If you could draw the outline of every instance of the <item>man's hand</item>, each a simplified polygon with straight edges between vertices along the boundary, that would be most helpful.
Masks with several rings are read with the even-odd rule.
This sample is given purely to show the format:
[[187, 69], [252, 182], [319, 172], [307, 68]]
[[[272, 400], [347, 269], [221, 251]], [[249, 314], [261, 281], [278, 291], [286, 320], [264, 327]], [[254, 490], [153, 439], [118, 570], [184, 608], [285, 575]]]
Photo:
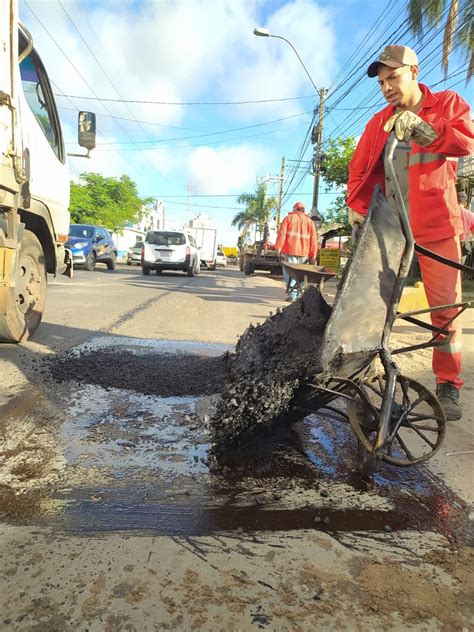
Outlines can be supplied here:
[[311, 265], [315, 265], [315, 258], [308, 258], [308, 264]]
[[357, 238], [357, 235], [360, 229], [361, 225], [365, 219], [365, 217], [359, 213], [349, 208], [348, 213], [348, 218], [349, 222], [352, 227], [351, 240], [354, 244]]
[[393, 130], [397, 139], [406, 142], [412, 140], [421, 146], [426, 147], [436, 140], [437, 136], [433, 128], [422, 120], [419, 116], [409, 111], [402, 111], [404, 112], [394, 114], [384, 125], [384, 132], [390, 132]]

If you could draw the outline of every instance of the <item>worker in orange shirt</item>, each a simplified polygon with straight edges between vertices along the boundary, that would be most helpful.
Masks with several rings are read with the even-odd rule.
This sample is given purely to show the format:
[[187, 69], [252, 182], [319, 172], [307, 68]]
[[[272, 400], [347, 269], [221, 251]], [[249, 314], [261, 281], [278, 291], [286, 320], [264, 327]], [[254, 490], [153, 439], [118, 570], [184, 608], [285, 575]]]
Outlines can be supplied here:
[[[314, 264], [317, 252], [317, 233], [313, 222], [305, 212], [305, 205], [301, 202], [295, 202], [293, 209], [283, 220], [280, 226], [275, 247], [282, 257], [282, 260], [291, 263], [312, 263]], [[283, 272], [288, 294], [286, 300], [288, 303], [297, 300], [301, 289], [295, 280], [290, 278], [284, 268]]]

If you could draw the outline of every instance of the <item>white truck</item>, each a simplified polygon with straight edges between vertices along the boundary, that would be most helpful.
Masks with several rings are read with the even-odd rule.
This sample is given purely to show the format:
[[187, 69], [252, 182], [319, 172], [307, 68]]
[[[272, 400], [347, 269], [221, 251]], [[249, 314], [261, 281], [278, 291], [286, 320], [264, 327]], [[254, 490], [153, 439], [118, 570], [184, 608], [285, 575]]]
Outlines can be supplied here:
[[193, 237], [196, 242], [197, 246], [200, 250], [200, 254], [201, 268], [206, 267], [211, 270], [216, 270], [216, 260], [218, 247], [217, 240], [217, 229], [209, 227], [198, 226], [192, 225], [185, 226], [185, 230]]
[[[70, 180], [62, 131], [58, 112], [46, 69], [34, 47], [31, 35], [18, 19], [18, 0], [1, 0], [0, 5], [0, 341], [17, 342], [28, 339], [41, 322], [46, 296], [47, 273], [72, 275], [71, 254], [63, 247], [68, 237], [70, 217], [69, 209]], [[95, 115], [88, 112], [78, 112], [78, 143], [88, 152], [95, 147]]]

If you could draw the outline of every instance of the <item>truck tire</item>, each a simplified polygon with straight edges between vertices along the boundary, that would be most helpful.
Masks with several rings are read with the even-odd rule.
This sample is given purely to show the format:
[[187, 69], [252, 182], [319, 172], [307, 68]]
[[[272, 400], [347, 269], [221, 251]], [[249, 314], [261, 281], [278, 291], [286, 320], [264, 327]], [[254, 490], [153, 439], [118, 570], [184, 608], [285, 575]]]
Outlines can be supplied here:
[[96, 256], [95, 254], [92, 250], [88, 253], [85, 264], [84, 266], [86, 271], [90, 271], [91, 272], [95, 270], [96, 262]]
[[35, 331], [40, 324], [45, 306], [47, 283], [44, 254], [40, 243], [36, 236], [30, 230], [25, 230], [23, 238], [19, 248], [18, 255], [19, 259], [13, 287], [9, 288], [7, 299], [7, 315], [0, 315], [0, 341], [15, 342], [26, 341]]
[[242, 269], [245, 275], [250, 275], [254, 272], [251, 259], [250, 256], [247, 255], [244, 257]]

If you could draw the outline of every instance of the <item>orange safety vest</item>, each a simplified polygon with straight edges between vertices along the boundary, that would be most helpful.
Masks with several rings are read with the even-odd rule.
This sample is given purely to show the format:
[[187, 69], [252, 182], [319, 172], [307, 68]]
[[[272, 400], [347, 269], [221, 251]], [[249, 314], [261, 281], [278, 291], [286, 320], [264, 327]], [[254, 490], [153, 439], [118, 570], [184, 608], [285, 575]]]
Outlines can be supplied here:
[[[456, 180], [457, 158], [474, 153], [474, 131], [469, 106], [460, 95], [452, 91], [433, 93], [423, 84], [419, 84], [423, 99], [418, 115], [436, 131], [437, 139], [425, 148], [412, 141], [409, 167], [409, 189], [410, 221], [415, 240], [419, 243], [436, 242], [462, 233], [462, 224], [458, 206], [455, 186]], [[383, 151], [389, 134], [383, 130], [385, 122], [396, 112], [391, 104], [379, 112], [369, 121], [359, 142], [350, 164], [347, 198], [347, 205], [362, 216], [367, 213], [375, 186], [379, 183], [385, 191], [385, 177], [383, 163]]]
[[303, 211], [291, 211], [283, 220], [280, 226], [275, 247], [280, 252], [287, 255], [298, 256], [309, 258], [315, 258], [317, 253], [317, 234], [312, 220]]

